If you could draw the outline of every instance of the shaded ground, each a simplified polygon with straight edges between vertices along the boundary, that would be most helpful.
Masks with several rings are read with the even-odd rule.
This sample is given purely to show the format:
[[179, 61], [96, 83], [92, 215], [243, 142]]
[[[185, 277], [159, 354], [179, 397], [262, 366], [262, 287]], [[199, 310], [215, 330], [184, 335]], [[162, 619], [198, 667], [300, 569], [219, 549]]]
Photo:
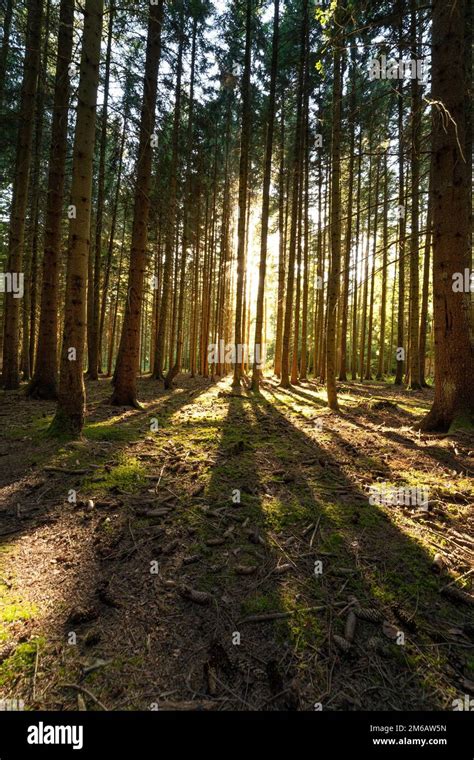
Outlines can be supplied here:
[[[89, 415], [83, 442], [51, 442], [44, 435], [55, 405], [26, 399], [22, 393], [1, 394], [0, 490], [0, 698], [23, 698], [26, 709], [189, 709], [314, 710], [316, 704], [331, 710], [452, 709], [452, 699], [473, 693], [474, 667], [472, 570], [474, 557], [473, 440], [461, 435], [437, 438], [416, 433], [412, 425], [428, 407], [432, 392], [407, 393], [381, 383], [341, 386], [342, 416], [327, 412], [323, 390], [311, 382], [284, 392], [268, 380], [260, 397], [232, 393], [228, 382], [183, 379], [179, 387], [166, 395], [155, 382], [143, 379], [139, 388], [145, 411], [111, 408], [104, 402], [111, 390], [105, 381], [88, 385]], [[369, 504], [369, 487], [375, 485], [429, 488], [429, 511]]]

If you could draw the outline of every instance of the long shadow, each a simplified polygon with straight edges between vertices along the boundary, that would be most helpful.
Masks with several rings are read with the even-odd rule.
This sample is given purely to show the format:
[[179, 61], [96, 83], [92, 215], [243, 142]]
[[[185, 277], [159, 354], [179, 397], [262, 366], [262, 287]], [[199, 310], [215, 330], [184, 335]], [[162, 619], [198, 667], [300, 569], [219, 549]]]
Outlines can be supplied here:
[[[368, 505], [367, 494], [345, 473], [328, 445], [298, 429], [279, 408], [277, 392], [272, 404], [265, 396], [224, 396], [224, 403], [185, 395], [160, 418], [174, 443], [174, 471], [157, 482], [178, 497], [174, 509], [157, 521], [126, 515], [121, 531], [109, 533], [107, 521], [96, 525], [93, 550], [86, 545], [67, 586], [63, 601], [68, 607], [79, 598], [86, 610], [100, 601], [100, 616], [63, 624], [65, 616], [56, 608], [51, 615], [52, 636], [68, 671], [68, 681], [81, 684], [113, 709], [147, 709], [152, 704], [178, 704], [220, 710], [313, 709], [317, 701], [326, 709], [440, 709], [451, 702], [452, 686], [434, 662], [447, 641], [439, 623], [448, 617], [450, 626], [462, 623], [462, 612], [437, 594], [441, 581], [430, 573], [431, 560], [427, 552], [392, 524], [388, 511]], [[355, 596], [360, 607], [375, 610], [376, 623], [358, 619], [354, 643], [344, 652], [337, 637], [344, 637], [347, 614]], [[75, 698], [54, 686], [44, 698], [47, 707], [75, 708]], [[405, 645], [397, 645], [384, 635], [380, 618], [406, 634]], [[64, 641], [71, 627], [79, 633], [75, 653], [68, 653]], [[100, 660], [108, 663], [85, 674], [83, 665]], [[459, 672], [462, 649], [449, 645], [457, 659], [453, 666]], [[339, 434], [329, 431], [338, 446], [344, 446]], [[153, 574], [149, 567], [158, 561], [159, 573]], [[255, 622], [255, 616], [280, 616]]]
[[[287, 431], [285, 438], [285, 451], [276, 451], [279, 460], [285, 452], [288, 463], [297, 472], [295, 485], [289, 489], [297, 499], [294, 508], [303, 507], [306, 513], [298, 518], [311, 520], [320, 515], [319, 529], [325, 536], [324, 544], [337, 559], [329, 558], [329, 569], [318, 589], [310, 581], [313, 556], [302, 560], [300, 551], [292, 557], [299, 569], [293, 591], [301, 595], [312, 585], [308, 601], [330, 606], [330, 601], [343, 594], [345, 599], [355, 595], [361, 605], [377, 604], [386, 618], [394, 626], [404, 627], [395, 614], [403, 614], [396, 605], [407, 606], [411, 614], [416, 608], [416, 617], [421, 630], [416, 634], [407, 632], [406, 646], [389, 645], [391, 656], [382, 664], [377, 654], [367, 655], [364, 645], [356, 647], [362, 660], [364, 676], [358, 681], [367, 679], [372, 698], [345, 701], [352, 682], [361, 667], [338, 657], [330, 633], [320, 646], [327, 657], [335, 657], [339, 669], [332, 673], [332, 708], [356, 705], [360, 710], [373, 708], [378, 692], [377, 706], [394, 709], [431, 709], [445, 705], [438, 695], [426, 696], [427, 673], [425, 669], [429, 660], [420, 654], [419, 645], [433, 646], [425, 633], [439, 614], [437, 591], [438, 581], [432, 578], [426, 581], [425, 576], [430, 574], [431, 560], [428, 553], [391, 523], [384, 511], [367, 505], [367, 495], [338, 470], [337, 490], [332, 488], [330, 471], [338, 468], [327, 448], [311, 440], [310, 444], [318, 460], [327, 463], [324, 467], [315, 466], [310, 478], [306, 473], [309, 468], [299, 466], [301, 454], [308, 455], [308, 437], [285, 420]], [[259, 410], [259, 424], [256, 435], [281, 415], [275, 407], [261, 398], [251, 403]], [[332, 564], [356, 566], [359, 571], [341, 583], [335, 567], [331, 568]], [[407, 666], [411, 677], [410, 696], [402, 695]], [[288, 487], [285, 483], [279, 495], [281, 504], [288, 501]], [[452, 616], [454, 607], [446, 602], [444, 611]], [[338, 685], [343, 696], [333, 698]], [[345, 631], [338, 620], [340, 636]], [[412, 620], [406, 623], [413, 629]], [[415, 661], [420, 656], [419, 666]], [[397, 683], [397, 692], [392, 688]], [[301, 577], [308, 579], [301, 583]]]
[[[381, 426], [387, 426], [388, 423], [386, 418], [381, 416], [377, 416], [371, 421], [376, 429], [377, 434], [402, 447], [414, 451], [418, 451], [436, 461], [437, 463], [454, 470], [459, 473], [465, 472], [467, 467], [467, 463], [460, 463], [458, 458], [451, 452], [438, 446], [427, 444], [424, 438], [422, 446], [399, 433], [392, 430], [383, 429]], [[369, 429], [366, 423], [360, 422], [357, 415], [352, 413], [348, 417], [351, 423], [366, 433]], [[410, 414], [402, 410], [398, 410], [398, 419], [400, 419], [401, 423], [409, 426], [413, 425], [413, 419]]]
[[[161, 437], [161, 428], [166, 429], [172, 416], [208, 389], [209, 383], [188, 384], [156, 399], [155, 389], [145, 380], [143, 390], [147, 397], [146, 408], [140, 412], [134, 411], [123, 420], [115, 409], [112, 424], [107, 427], [106, 438], [113, 432], [112, 441], [90, 440], [65, 446], [64, 442], [45, 440], [40, 437], [34, 442], [38, 448], [37, 463], [16, 485], [17, 473], [3, 473], [4, 489], [1, 504], [0, 535], [0, 624], [10, 657], [5, 662], [5, 668], [15, 676], [15, 652], [19, 643], [30, 640], [33, 651], [37, 637], [48, 636], [48, 646], [43, 658], [54, 668], [55, 659], [50, 651], [61, 651], [63, 657], [79, 650], [65, 646], [68, 631], [79, 630], [87, 618], [94, 620], [97, 608], [116, 610], [104, 590], [109, 583], [107, 567], [102, 564], [102, 555], [108, 553], [111, 544], [122, 542], [123, 530], [129, 536], [122, 494], [106, 495], [104, 501], [100, 496], [92, 512], [87, 506], [84, 478], [84, 456], [91, 465], [100, 457], [97, 447], [109, 442], [101, 467], [110, 468], [143, 433], [143, 429], [149, 430], [149, 418], [155, 416], [159, 419], [160, 433], [150, 441], [158, 453], [165, 444], [165, 436]], [[4, 683], [4, 689], [17, 689], [31, 708], [41, 706], [40, 692], [33, 698], [31, 691], [31, 673], [27, 662], [25, 683], [21, 679], [24, 669], [20, 669], [18, 677]], [[43, 473], [42, 464], [54, 462], [64, 448], [62, 463], [72, 463], [72, 471]], [[43, 403], [40, 410], [35, 403], [25, 401], [27, 412], [25, 418], [34, 419], [49, 412]], [[78, 703], [63, 700], [64, 695], [56, 695], [52, 702], [44, 701], [52, 710], [67, 704], [74, 709]], [[102, 407], [100, 400], [88, 422], [100, 422], [107, 418], [107, 409]], [[71, 489], [77, 490], [77, 504], [66, 501]], [[45, 571], [44, 554], [45, 550], [52, 564]], [[39, 575], [34, 557], [36, 553], [42, 571]], [[127, 433], [125, 437], [114, 435], [118, 429]], [[74, 548], [72, 554], [67, 547], [72, 541]], [[81, 465], [76, 464], [76, 456], [82, 457]]]

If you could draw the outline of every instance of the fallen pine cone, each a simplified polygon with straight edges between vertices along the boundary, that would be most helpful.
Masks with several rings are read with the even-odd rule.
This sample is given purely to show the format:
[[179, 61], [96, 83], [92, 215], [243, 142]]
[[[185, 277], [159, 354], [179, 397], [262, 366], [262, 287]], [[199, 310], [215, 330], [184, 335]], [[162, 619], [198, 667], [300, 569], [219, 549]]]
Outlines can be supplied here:
[[237, 574], [244, 575], [248, 575], [252, 574], [257, 571], [257, 566], [253, 565], [246, 565], [240, 564], [242, 565], [236, 565], [235, 567], [235, 571]]
[[180, 591], [180, 593], [184, 598], [204, 606], [210, 604], [213, 599], [212, 595], [208, 592], [204, 592], [193, 589], [185, 585]]
[[221, 545], [225, 543], [225, 538], [221, 537], [214, 537], [216, 538], [211, 538], [207, 540], [205, 542], [207, 546], [216, 546]]
[[350, 643], [354, 642], [353, 641], [357, 622], [357, 618], [353, 611], [349, 611], [348, 615], [346, 619], [345, 630], [345, 639]]
[[417, 631], [417, 624], [413, 617], [406, 612], [402, 607], [396, 606], [394, 610], [396, 616], [404, 625], [407, 629], [413, 632]]
[[340, 649], [345, 653], [349, 652], [349, 651], [351, 647], [351, 643], [344, 638], [334, 633], [333, 638], [334, 642], [335, 642], [339, 649]]
[[355, 608], [355, 613], [357, 617], [363, 620], [377, 624], [382, 622], [383, 618], [382, 613], [378, 610], [374, 608]]

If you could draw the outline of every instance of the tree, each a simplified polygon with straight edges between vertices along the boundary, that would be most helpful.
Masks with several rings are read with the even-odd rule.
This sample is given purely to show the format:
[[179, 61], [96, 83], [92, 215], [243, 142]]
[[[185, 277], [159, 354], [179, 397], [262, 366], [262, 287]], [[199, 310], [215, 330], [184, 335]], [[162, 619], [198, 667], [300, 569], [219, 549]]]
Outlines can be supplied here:
[[80, 435], [84, 424], [85, 408], [85, 392], [83, 376], [83, 365], [86, 331], [86, 297], [88, 262], [90, 250], [90, 225], [92, 194], [92, 182], [96, 119], [96, 112], [103, 10], [103, 0], [86, 0], [84, 8], [84, 27], [82, 43], [77, 110], [73, 152], [71, 198], [71, 205], [76, 215], [70, 218], [67, 261], [64, 328], [62, 346], [57, 410], [50, 429], [55, 434]]
[[290, 352], [291, 330], [292, 325], [296, 251], [297, 247], [299, 195], [301, 176], [302, 131], [304, 78], [305, 70], [308, 15], [308, 0], [303, 0], [300, 40], [300, 54], [298, 71], [297, 100], [297, 107], [292, 167], [292, 182], [291, 217], [288, 254], [288, 272], [286, 292], [285, 314], [283, 329], [281, 369], [281, 386], [287, 389], [290, 385]]
[[420, 423], [423, 430], [451, 430], [474, 423], [474, 352], [470, 331], [469, 301], [470, 295], [466, 288], [456, 287], [465, 275], [466, 268], [471, 260], [471, 179], [466, 150], [469, 139], [466, 129], [469, 104], [466, 95], [471, 75], [467, 65], [467, 46], [473, 43], [465, 33], [466, 0], [434, 0], [432, 30], [432, 104], [433, 176], [432, 209], [435, 378], [435, 397], [430, 411]]
[[[419, 203], [420, 168], [421, 99], [420, 86], [417, 77], [412, 77], [411, 82], [411, 98], [412, 102], [411, 123], [411, 219], [410, 246], [410, 301], [409, 366], [408, 387], [413, 390], [421, 389], [420, 376], [419, 329]], [[416, 0], [411, 0], [411, 13], [410, 36], [411, 55], [414, 60], [419, 60], [417, 40], [416, 9]]]
[[[29, 0], [28, 5], [26, 45], [23, 73], [18, 134], [16, 154], [15, 172], [9, 231], [7, 272], [12, 278], [16, 277], [20, 280], [23, 275], [22, 268], [28, 193], [32, 155], [32, 143], [34, 123], [34, 111], [40, 63], [41, 29], [43, 5], [42, 0]], [[19, 329], [20, 307], [18, 295], [11, 290], [6, 293], [5, 304], [3, 353], [3, 386], [8, 390], [17, 389], [20, 384], [19, 361]], [[23, 287], [29, 287], [28, 282]]]
[[49, 165], [43, 265], [40, 320], [34, 373], [27, 392], [34, 398], [57, 399], [58, 339], [59, 266], [61, 243], [61, 234], [67, 148], [67, 128], [70, 87], [69, 68], [72, 53], [74, 10], [74, 0], [61, 0], [60, 12], [53, 112]]
[[151, 5], [149, 9], [142, 108], [141, 112], [139, 146], [138, 152], [130, 262], [128, 281], [128, 294], [117, 362], [114, 379], [114, 388], [111, 400], [112, 404], [138, 406], [137, 393], [137, 375], [139, 366], [140, 324], [148, 231], [148, 221], [150, 201], [151, 168], [152, 154], [152, 136], [154, 130], [158, 72], [161, 50], [161, 30], [163, 14], [163, 0], [159, 0], [158, 5]]
[[176, 352], [175, 361], [169, 368], [165, 381], [165, 388], [170, 388], [174, 379], [179, 373], [182, 367], [184, 306], [186, 275], [186, 262], [189, 234], [189, 212], [191, 188], [191, 161], [193, 134], [194, 96], [195, 67], [196, 57], [196, 40], [198, 21], [197, 12], [193, 19], [192, 32], [190, 89], [187, 131], [187, 162], [183, 216], [182, 252], [180, 266], [180, 275], [177, 328]]
[[265, 160], [262, 201], [261, 241], [256, 321], [255, 330], [254, 353], [254, 360], [252, 378], [252, 390], [258, 393], [261, 371], [261, 364], [263, 360], [262, 342], [264, 301], [266, 267], [270, 193], [271, 171], [275, 114], [276, 84], [278, 60], [279, 30], [279, 0], [274, 0], [274, 12], [270, 85], [268, 108], [268, 116], [266, 129]]
[[331, 152], [332, 174], [331, 215], [331, 267], [328, 285], [326, 364], [326, 381], [329, 407], [334, 410], [338, 409], [336, 382], [336, 340], [337, 330], [336, 321], [340, 284], [341, 256], [341, 245], [340, 172], [341, 150], [340, 144], [341, 134], [341, 108], [342, 90], [341, 43], [339, 33], [339, 7], [336, 1], [334, 23], [337, 31], [333, 43], [333, 85], [332, 108], [332, 133]]
[[234, 339], [235, 347], [233, 387], [241, 387], [242, 366], [239, 357], [243, 347], [243, 301], [246, 231], [250, 135], [251, 125], [250, 92], [251, 48], [252, 36], [252, 30], [253, 0], [246, 0], [245, 48], [242, 84], [242, 110], [239, 179], [239, 201], [237, 261], [237, 276], [235, 310], [235, 324]]
[[179, 36], [175, 93], [175, 102], [173, 119], [170, 174], [167, 198], [165, 226], [165, 258], [163, 270], [163, 278], [156, 341], [154, 366], [152, 379], [163, 379], [164, 375], [166, 329], [168, 325], [168, 316], [173, 266], [173, 254], [175, 246], [177, 199], [177, 179], [181, 107], [181, 82], [182, 76], [184, 36], [183, 31], [183, 14], [180, 13], [178, 24], [178, 32]]
[[88, 375], [91, 380], [97, 380], [100, 361], [99, 351], [100, 303], [102, 241], [105, 192], [105, 163], [107, 143], [108, 112], [112, 39], [115, 10], [114, 0], [111, 0], [109, 7], [109, 16], [106, 51], [104, 85], [104, 96], [101, 117], [97, 201], [97, 209], [95, 223], [95, 228], [93, 280], [90, 284], [92, 303], [92, 318], [88, 326]]

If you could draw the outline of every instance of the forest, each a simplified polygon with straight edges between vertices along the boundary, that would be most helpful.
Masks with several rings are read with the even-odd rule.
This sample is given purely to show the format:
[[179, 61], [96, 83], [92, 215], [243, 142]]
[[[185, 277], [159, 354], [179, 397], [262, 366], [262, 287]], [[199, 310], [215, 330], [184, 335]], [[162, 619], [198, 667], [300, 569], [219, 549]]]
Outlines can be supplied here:
[[0, 0], [0, 709], [64, 711], [457, 711], [474, 709], [474, 275], [472, 255], [472, 2], [462, 0]]

